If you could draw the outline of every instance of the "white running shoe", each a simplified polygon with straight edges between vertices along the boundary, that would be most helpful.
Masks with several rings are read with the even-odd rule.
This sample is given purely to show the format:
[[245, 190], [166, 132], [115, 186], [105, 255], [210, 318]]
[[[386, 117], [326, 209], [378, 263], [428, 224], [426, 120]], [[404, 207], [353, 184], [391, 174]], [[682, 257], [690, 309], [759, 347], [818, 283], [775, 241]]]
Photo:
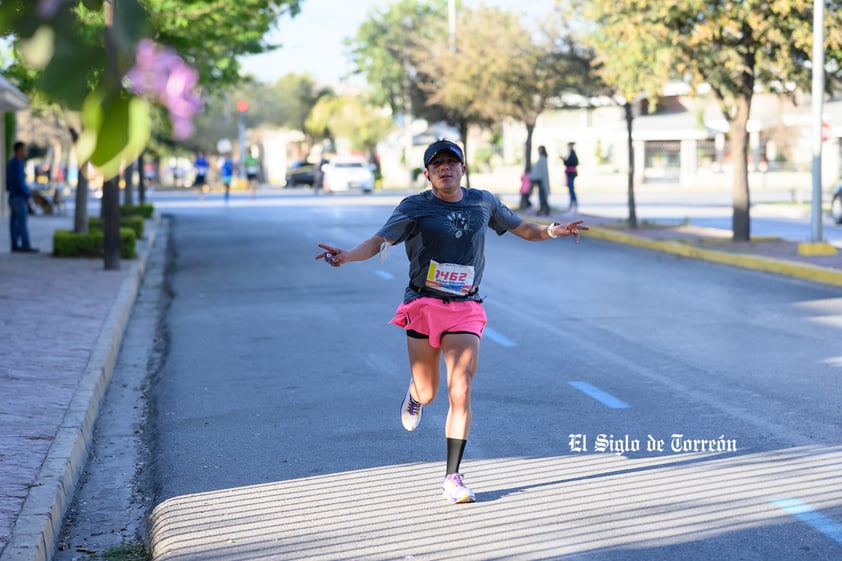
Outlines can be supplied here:
[[475, 495], [473, 491], [464, 484], [461, 474], [455, 473], [446, 476], [442, 485], [443, 497], [453, 503], [470, 503], [475, 502]]
[[422, 405], [411, 397], [409, 388], [401, 405], [401, 421], [405, 430], [412, 432], [417, 428], [421, 421], [423, 412]]

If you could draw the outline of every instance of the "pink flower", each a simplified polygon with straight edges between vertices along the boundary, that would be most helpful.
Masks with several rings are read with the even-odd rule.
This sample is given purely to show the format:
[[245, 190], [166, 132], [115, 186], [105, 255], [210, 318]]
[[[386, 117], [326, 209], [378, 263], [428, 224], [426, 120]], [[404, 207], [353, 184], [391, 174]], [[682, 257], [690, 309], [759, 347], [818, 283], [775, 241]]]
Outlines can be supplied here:
[[176, 139], [183, 140], [192, 133], [192, 118], [202, 107], [201, 101], [196, 91], [199, 79], [198, 72], [183, 61], [175, 51], [161, 46], [149, 39], [143, 39], [137, 45], [135, 66], [126, 74], [129, 88], [135, 93], [156, 100], [168, 109], [173, 127], [173, 134]]

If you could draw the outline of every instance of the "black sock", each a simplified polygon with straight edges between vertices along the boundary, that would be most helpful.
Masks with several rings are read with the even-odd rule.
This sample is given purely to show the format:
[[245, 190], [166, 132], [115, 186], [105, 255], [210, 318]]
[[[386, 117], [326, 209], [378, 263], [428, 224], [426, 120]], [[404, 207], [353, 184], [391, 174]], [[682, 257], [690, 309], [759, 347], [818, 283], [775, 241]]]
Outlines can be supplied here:
[[447, 446], [447, 468], [446, 475], [458, 473], [461, 462], [466, 444], [466, 440], [450, 438], [446, 438]]

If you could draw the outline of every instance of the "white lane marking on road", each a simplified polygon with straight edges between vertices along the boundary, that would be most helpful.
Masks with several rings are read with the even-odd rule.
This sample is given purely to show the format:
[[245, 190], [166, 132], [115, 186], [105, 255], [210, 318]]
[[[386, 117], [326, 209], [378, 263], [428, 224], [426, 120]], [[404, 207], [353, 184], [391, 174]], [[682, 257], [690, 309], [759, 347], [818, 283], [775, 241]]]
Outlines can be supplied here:
[[779, 508], [838, 543], [842, 545], [842, 524], [841, 524], [817, 511], [809, 505], [797, 499], [789, 498], [778, 498], [770, 501]]
[[516, 347], [517, 343], [509, 339], [500, 333], [488, 327], [484, 328], [484, 336], [489, 338], [502, 346], [507, 347]]
[[381, 270], [382, 269], [377, 269], [374, 273], [381, 277], [388, 280], [391, 280], [395, 278], [395, 275], [387, 271]]
[[808, 446], [815, 442], [814, 436], [810, 436], [792, 429], [789, 425], [749, 412], [743, 404], [731, 403], [716, 395], [712, 395], [671, 378], [667, 375], [643, 367], [634, 361], [605, 348], [603, 344], [589, 340], [588, 335], [575, 333], [568, 329], [562, 329], [556, 324], [547, 321], [543, 321], [513, 305], [506, 304], [497, 299], [488, 304], [505, 310], [512, 315], [529, 321], [532, 327], [548, 332], [569, 340], [595, 356], [600, 356], [615, 363], [620, 369], [657, 383], [685, 396], [690, 400], [703, 404], [742, 421], [786, 439], [794, 446]]
[[570, 381], [569, 384], [575, 388], [610, 408], [616, 409], [623, 408], [628, 408], [631, 406], [624, 401], [588, 383], [581, 381]]

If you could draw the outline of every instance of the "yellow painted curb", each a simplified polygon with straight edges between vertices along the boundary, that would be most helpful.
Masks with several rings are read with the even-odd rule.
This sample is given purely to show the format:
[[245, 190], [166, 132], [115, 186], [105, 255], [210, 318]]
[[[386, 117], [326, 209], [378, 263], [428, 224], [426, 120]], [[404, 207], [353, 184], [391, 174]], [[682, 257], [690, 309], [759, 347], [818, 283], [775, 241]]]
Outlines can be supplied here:
[[687, 244], [669, 241], [645, 239], [606, 228], [591, 226], [585, 236], [677, 255], [684, 257], [699, 259], [733, 266], [767, 272], [838, 286], [842, 286], [842, 271], [817, 266], [806, 263], [779, 260], [766, 257], [703, 249]]
[[798, 254], [805, 256], [818, 256], [837, 255], [837, 250], [832, 244], [825, 242], [803, 242], [798, 244]]

